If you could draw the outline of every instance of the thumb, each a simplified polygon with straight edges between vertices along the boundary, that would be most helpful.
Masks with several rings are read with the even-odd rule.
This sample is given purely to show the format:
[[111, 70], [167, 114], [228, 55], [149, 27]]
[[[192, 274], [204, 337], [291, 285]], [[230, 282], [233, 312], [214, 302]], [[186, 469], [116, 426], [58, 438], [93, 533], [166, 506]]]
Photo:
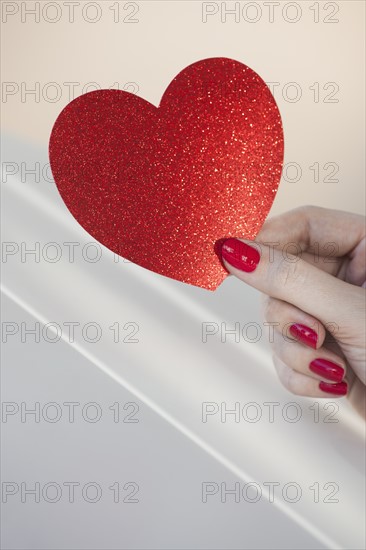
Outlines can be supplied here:
[[341, 325], [347, 311], [351, 312], [358, 309], [360, 296], [357, 292], [358, 288], [340, 280], [305, 261], [298, 256], [251, 241], [241, 239], [231, 238], [222, 242], [221, 253], [224, 264], [228, 271], [243, 281], [270, 296], [292, 304], [303, 311], [308, 313], [316, 318], [324, 324], [331, 322]]

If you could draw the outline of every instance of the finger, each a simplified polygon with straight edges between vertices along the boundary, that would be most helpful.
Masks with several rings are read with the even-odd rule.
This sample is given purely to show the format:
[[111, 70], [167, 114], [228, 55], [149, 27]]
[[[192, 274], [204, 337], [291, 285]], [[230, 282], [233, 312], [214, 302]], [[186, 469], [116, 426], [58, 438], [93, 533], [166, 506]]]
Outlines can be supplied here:
[[344, 316], [348, 314], [350, 320], [352, 317], [352, 312], [357, 310], [365, 291], [361, 288], [342, 281], [306, 262], [300, 258], [289, 254], [284, 257], [280, 251], [271, 249], [267, 246], [240, 239], [229, 238], [223, 242], [221, 248], [221, 253], [224, 264], [228, 271], [246, 283], [273, 297], [287, 302], [318, 319], [323, 323], [332, 322], [345, 324]]
[[296, 395], [320, 398], [330, 398], [341, 397], [347, 394], [348, 386], [345, 381], [338, 383], [329, 383], [322, 381], [320, 382], [304, 374], [297, 372], [292, 369], [276, 356], [274, 356], [273, 361], [280, 380], [285, 388], [292, 393]]
[[327, 382], [340, 382], [344, 379], [346, 371], [346, 365], [344, 359], [338, 356], [324, 347], [318, 350], [314, 350], [299, 343], [294, 341], [286, 341], [281, 334], [277, 333], [272, 346], [275, 354], [281, 361], [296, 372], [301, 373], [317, 380], [323, 380]]
[[326, 256], [330, 249], [330, 245], [335, 244], [334, 255], [341, 257], [352, 251], [359, 242], [365, 237], [366, 231], [364, 217], [356, 214], [312, 206], [301, 207], [267, 220], [256, 238], [258, 242], [264, 243], [274, 241], [279, 249], [290, 243], [297, 243], [303, 251], [307, 250], [316, 251], [322, 255], [322, 250]]
[[325, 339], [326, 333], [325, 327], [314, 317], [286, 302], [264, 295], [264, 316], [269, 326], [275, 327], [276, 331], [280, 333], [285, 340], [295, 340], [314, 349], [321, 347]]
[[[362, 418], [366, 419], [366, 390], [365, 386], [355, 374], [352, 379], [349, 380], [349, 387], [348, 394], [349, 400], [352, 405], [355, 409], [362, 417]], [[351, 372], [348, 374], [351, 375]]]
[[351, 283], [366, 288], [366, 238], [364, 238], [355, 248], [350, 255], [351, 260], [348, 266], [347, 271], [347, 276], [346, 280]]
[[[267, 220], [257, 236], [255, 241], [280, 249], [284, 252], [290, 250], [306, 261], [331, 274], [354, 285], [362, 286], [366, 277], [366, 231], [364, 218], [358, 215], [315, 207], [306, 206]], [[345, 264], [344, 255], [348, 255], [350, 262]], [[341, 233], [342, 240], [338, 239]]]

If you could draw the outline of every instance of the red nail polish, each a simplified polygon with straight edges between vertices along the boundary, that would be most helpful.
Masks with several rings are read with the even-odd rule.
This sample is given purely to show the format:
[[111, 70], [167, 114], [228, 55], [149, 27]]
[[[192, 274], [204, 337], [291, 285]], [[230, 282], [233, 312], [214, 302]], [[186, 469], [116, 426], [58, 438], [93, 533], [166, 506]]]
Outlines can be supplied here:
[[257, 249], [235, 238], [226, 239], [222, 246], [221, 253], [224, 260], [237, 269], [247, 272], [251, 272], [255, 270], [260, 260], [260, 255]]
[[345, 372], [342, 366], [338, 365], [331, 361], [322, 358], [318, 358], [310, 362], [309, 369], [323, 378], [336, 382], [342, 382]]
[[289, 331], [292, 336], [297, 340], [315, 349], [317, 344], [318, 336], [316, 332], [310, 328], [304, 325], [297, 323], [291, 325]]
[[343, 396], [347, 394], [348, 388], [347, 383], [343, 381], [339, 383], [334, 384], [321, 381], [319, 384], [319, 389], [326, 393], [336, 395]]

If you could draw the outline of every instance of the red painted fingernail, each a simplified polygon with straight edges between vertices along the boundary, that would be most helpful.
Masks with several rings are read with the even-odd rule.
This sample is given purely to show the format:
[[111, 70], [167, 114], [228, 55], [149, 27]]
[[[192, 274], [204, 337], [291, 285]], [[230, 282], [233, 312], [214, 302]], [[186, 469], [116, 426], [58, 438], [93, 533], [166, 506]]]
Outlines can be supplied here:
[[292, 336], [297, 340], [315, 349], [317, 344], [318, 336], [316, 332], [310, 328], [304, 325], [297, 323], [291, 325], [289, 331]]
[[226, 240], [225, 240], [222, 246], [221, 253], [224, 260], [237, 269], [247, 272], [251, 272], [255, 270], [260, 260], [260, 255], [257, 249], [235, 238], [231, 238]]
[[343, 396], [347, 394], [348, 388], [347, 383], [343, 381], [339, 383], [334, 384], [321, 381], [319, 384], [319, 389], [326, 393], [336, 395]]
[[323, 378], [336, 382], [342, 382], [345, 372], [343, 367], [333, 362], [326, 359], [318, 358], [310, 362], [309, 369]]

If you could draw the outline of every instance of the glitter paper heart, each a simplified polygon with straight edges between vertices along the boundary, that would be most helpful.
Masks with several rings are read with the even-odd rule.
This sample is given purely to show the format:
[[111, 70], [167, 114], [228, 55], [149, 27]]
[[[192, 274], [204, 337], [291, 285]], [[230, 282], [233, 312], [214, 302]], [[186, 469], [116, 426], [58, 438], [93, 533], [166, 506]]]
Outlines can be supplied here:
[[211, 58], [194, 63], [178, 74], [167, 88], [158, 107], [128, 92], [116, 90], [99, 90], [82, 95], [67, 105], [59, 115], [52, 130], [49, 147], [51, 169], [60, 194], [71, 213], [86, 231], [109, 249], [139, 265], [171, 278], [214, 291], [227, 275], [217, 253], [217, 242], [228, 237], [255, 238], [267, 215], [274, 199], [281, 175], [284, 145], [281, 118], [275, 101], [264, 81], [250, 68], [239, 62], [225, 58]]

